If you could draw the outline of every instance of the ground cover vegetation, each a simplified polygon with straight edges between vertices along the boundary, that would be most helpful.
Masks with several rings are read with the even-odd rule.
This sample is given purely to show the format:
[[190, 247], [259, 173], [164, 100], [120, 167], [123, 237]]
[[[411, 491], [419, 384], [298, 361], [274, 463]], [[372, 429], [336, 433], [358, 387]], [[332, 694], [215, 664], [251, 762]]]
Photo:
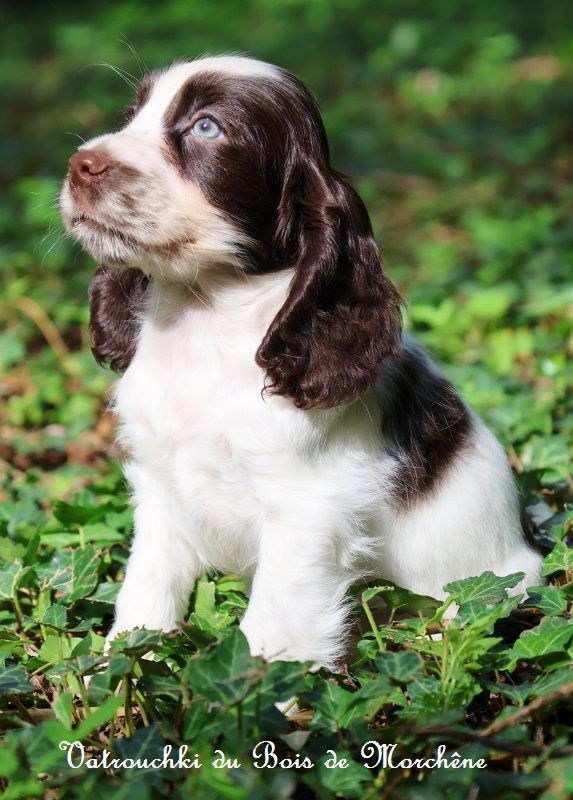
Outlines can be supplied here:
[[[2, 89], [0, 369], [0, 784], [6, 798], [223, 798], [479, 798], [565, 800], [573, 795], [572, 699], [573, 585], [571, 447], [573, 443], [573, 18], [569, 4], [481, 3], [343, 0], [249, 0], [245, 3], [125, 0], [91, 5], [25, 3], [4, 10], [0, 67]], [[445, 605], [386, 584], [356, 587], [357, 643], [341, 674], [308, 671], [308, 665], [252, 660], [237, 625], [246, 605], [245, 585], [234, 575], [204, 576], [195, 589], [181, 636], [139, 630], [118, 639], [107, 663], [100, 654], [128, 553], [132, 514], [117, 458], [105, 395], [113, 377], [94, 363], [87, 338], [87, 287], [94, 265], [63, 235], [55, 202], [68, 157], [78, 142], [120, 123], [119, 109], [130, 102], [132, 77], [177, 58], [234, 50], [279, 63], [303, 77], [320, 99], [336, 166], [352, 176], [369, 207], [387, 269], [407, 299], [407, 326], [430, 349], [474, 409], [484, 417], [506, 447], [540, 548], [547, 582], [521, 603], [505, 594], [519, 577], [487, 574], [449, 585]], [[198, 754], [202, 768], [71, 769], [59, 742], [81, 740], [87, 757], [156, 758], [166, 746], [189, 745], [188, 759]], [[407, 762], [393, 770], [361, 751], [368, 741], [397, 745], [393, 759], [430, 758], [444, 744], [449, 755], [487, 761], [487, 768], [429, 769]], [[311, 759], [314, 768], [257, 769], [251, 750], [264, 739], [274, 742], [278, 759]], [[298, 711], [287, 719], [273, 704], [297, 695]], [[218, 750], [242, 764], [229, 770], [212, 765]], [[444, 623], [443, 612], [450, 601], [461, 607], [455, 620]], [[327, 766], [330, 750], [348, 766]]]

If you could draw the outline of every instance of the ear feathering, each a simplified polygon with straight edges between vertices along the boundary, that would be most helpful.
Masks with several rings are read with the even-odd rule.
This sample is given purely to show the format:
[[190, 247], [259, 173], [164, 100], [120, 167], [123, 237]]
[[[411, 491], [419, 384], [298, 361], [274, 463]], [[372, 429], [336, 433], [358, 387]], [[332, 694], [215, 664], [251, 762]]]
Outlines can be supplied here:
[[135, 353], [140, 326], [140, 312], [142, 311], [143, 301], [149, 280], [139, 269], [130, 268], [119, 271], [100, 266], [95, 273], [89, 287], [90, 320], [89, 329], [93, 353], [99, 364], [108, 364], [115, 372], [122, 372], [128, 367]]
[[271, 324], [256, 354], [257, 362], [267, 373], [266, 391], [290, 398], [299, 408], [331, 407], [354, 400], [372, 384], [382, 359], [398, 355], [401, 338], [401, 301], [397, 291], [382, 270], [367, 211], [356, 191], [336, 172], [325, 165], [322, 169], [306, 157], [294, 166], [286, 181], [280, 208], [280, 221], [277, 236], [285, 251], [291, 250], [290, 258], [295, 270], [288, 297]]

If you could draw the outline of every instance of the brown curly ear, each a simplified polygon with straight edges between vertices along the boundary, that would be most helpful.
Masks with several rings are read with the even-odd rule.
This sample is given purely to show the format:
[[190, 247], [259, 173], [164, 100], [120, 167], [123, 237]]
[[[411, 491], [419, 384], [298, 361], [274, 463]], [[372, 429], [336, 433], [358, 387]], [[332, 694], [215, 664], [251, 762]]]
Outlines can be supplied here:
[[278, 238], [282, 250], [291, 256], [295, 271], [287, 299], [271, 324], [256, 354], [256, 361], [267, 373], [269, 391], [290, 398], [299, 408], [335, 406], [355, 399], [373, 383], [381, 361], [399, 351], [401, 332], [400, 297], [382, 270], [366, 208], [355, 190], [337, 173], [325, 165], [321, 168], [308, 159], [296, 166], [286, 180], [279, 212], [280, 220]]
[[89, 329], [93, 353], [99, 364], [108, 364], [115, 371], [124, 371], [129, 365], [135, 353], [141, 323], [140, 318], [145, 293], [150, 280], [139, 269], [131, 268], [116, 271], [103, 266], [95, 272], [89, 287], [90, 319]]

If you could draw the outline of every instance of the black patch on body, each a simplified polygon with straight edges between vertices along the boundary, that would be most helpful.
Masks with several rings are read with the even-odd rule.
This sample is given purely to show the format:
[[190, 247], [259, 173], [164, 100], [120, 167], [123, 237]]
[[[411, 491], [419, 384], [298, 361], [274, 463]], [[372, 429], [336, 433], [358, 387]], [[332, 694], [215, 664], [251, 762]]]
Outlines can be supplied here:
[[457, 456], [470, 440], [472, 430], [469, 412], [458, 393], [448, 380], [433, 369], [422, 349], [409, 349], [405, 347], [397, 360], [388, 360], [382, 369], [380, 381], [382, 433], [389, 451], [397, 459], [391, 492], [396, 506], [407, 507], [419, 497], [435, 489]]

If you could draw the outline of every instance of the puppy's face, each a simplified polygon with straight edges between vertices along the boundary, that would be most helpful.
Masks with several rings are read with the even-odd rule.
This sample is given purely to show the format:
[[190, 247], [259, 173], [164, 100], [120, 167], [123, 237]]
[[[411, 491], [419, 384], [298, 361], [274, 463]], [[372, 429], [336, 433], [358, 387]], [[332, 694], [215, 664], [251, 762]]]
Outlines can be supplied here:
[[[326, 136], [315, 101], [299, 79], [276, 67], [241, 57], [218, 57], [182, 64], [145, 78], [124, 129], [89, 141], [70, 160], [70, 169], [60, 201], [67, 230], [103, 265], [93, 278], [90, 294], [92, 344], [95, 357], [119, 370], [126, 368], [135, 352], [142, 305], [148, 278], [216, 292], [221, 271], [235, 278], [242, 270], [269, 272], [287, 267], [294, 269], [287, 296], [266, 333], [254, 358], [266, 375], [267, 390], [284, 395], [303, 408], [334, 406], [356, 398], [372, 384], [382, 359], [397, 352], [400, 336], [399, 296], [382, 271], [366, 208], [354, 190], [330, 165]], [[217, 280], [209, 282], [207, 274], [217, 274]]]
[[325, 148], [324, 133], [312, 99], [295, 78], [270, 65], [241, 57], [219, 57], [182, 64], [145, 77], [124, 129], [89, 140], [70, 160], [70, 169], [61, 194], [61, 207], [66, 228], [96, 260], [107, 265], [137, 267], [154, 277], [192, 282], [205, 270], [224, 267], [271, 269], [283, 265], [280, 243], [275, 238], [285, 167], [299, 138], [296, 128], [305, 130], [315, 149]]

